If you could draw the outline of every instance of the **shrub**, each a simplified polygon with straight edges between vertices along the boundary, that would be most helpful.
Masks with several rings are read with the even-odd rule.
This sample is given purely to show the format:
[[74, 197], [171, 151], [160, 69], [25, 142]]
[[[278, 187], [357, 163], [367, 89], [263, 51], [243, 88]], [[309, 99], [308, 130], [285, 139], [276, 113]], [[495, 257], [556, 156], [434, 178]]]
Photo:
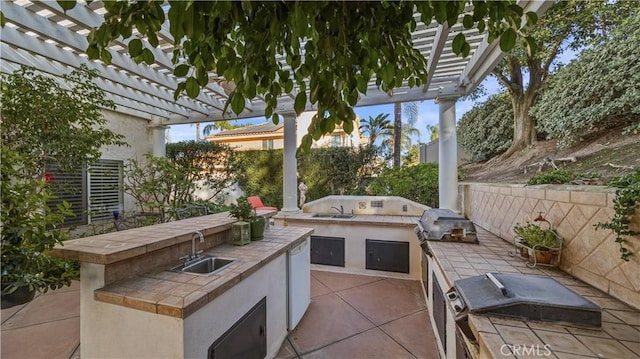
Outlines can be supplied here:
[[549, 138], [559, 138], [559, 147], [567, 147], [576, 141], [595, 133], [600, 130], [626, 125], [626, 133], [640, 130], [640, 60], [640, 14], [636, 14], [611, 32], [611, 37], [605, 42], [592, 49], [584, 50], [578, 59], [572, 61], [550, 78], [546, 88], [530, 111], [538, 120], [538, 129], [547, 133]]
[[474, 106], [471, 110], [464, 114], [458, 124], [457, 137], [459, 142], [467, 152], [471, 155], [473, 160], [479, 161], [488, 159], [507, 150], [513, 141], [513, 109], [509, 98], [506, 92], [492, 96], [484, 103]]
[[640, 206], [640, 169], [636, 169], [633, 173], [611, 179], [608, 183], [609, 186], [617, 187], [616, 194], [614, 201], [614, 207], [615, 213], [610, 222], [600, 222], [595, 225], [596, 228], [609, 229], [613, 231], [615, 235], [615, 242], [620, 245], [621, 259], [628, 261], [632, 253], [624, 244], [628, 240], [625, 238], [640, 234], [640, 232], [630, 229], [631, 218]]
[[553, 170], [551, 171], [538, 173], [528, 180], [528, 185], [551, 184], [562, 184], [572, 182], [577, 176], [572, 172], [568, 170]]
[[428, 206], [437, 208], [439, 204], [438, 199], [438, 163], [425, 163], [419, 165], [404, 167], [388, 168], [379, 176], [375, 178], [369, 187], [370, 191], [376, 195], [393, 196], [399, 196]]
[[[298, 164], [299, 181], [304, 181], [308, 188], [307, 195], [307, 202], [334, 194], [345, 194], [362, 193], [363, 183], [365, 183], [372, 173], [376, 173], [380, 164], [375, 163], [376, 147], [363, 146], [359, 148], [343, 147], [314, 148], [308, 152], [299, 152], [297, 156]], [[239, 177], [240, 188], [248, 195], [255, 195], [260, 196], [263, 202], [271, 206], [282, 207], [283, 191], [282, 187], [283, 179], [283, 150], [256, 150], [254, 151], [244, 151], [239, 154], [246, 166]]]

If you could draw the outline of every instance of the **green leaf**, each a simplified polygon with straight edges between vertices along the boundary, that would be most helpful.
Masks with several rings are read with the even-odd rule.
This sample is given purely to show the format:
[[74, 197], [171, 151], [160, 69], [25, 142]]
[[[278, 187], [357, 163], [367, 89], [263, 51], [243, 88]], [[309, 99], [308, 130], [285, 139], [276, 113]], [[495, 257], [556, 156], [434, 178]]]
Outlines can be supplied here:
[[111, 53], [106, 49], [104, 49], [101, 54], [101, 58], [104, 63], [108, 65], [109, 64], [111, 63], [112, 57]]
[[185, 89], [186, 87], [186, 83], [184, 82], [180, 82], [182, 83], [179, 83], [174, 93], [174, 100], [176, 100], [177, 101], [181, 94]]
[[300, 114], [305, 111], [307, 99], [306, 93], [301, 91], [296, 95], [294, 105], [294, 109], [296, 113], [296, 114]]
[[142, 40], [136, 38], [129, 41], [128, 49], [129, 47], [129, 53], [131, 57], [135, 57], [140, 55], [142, 53], [143, 47]]
[[153, 54], [150, 49], [144, 48], [141, 54], [141, 59], [146, 63], [149, 65], [153, 64], [155, 59]]
[[151, 32], [146, 36], [148, 36], [148, 40], [149, 44], [155, 48], [158, 47], [159, 43], [158, 39], [155, 33]]
[[503, 52], [507, 52], [511, 50], [515, 46], [517, 35], [514, 29], [512, 28], [508, 28], [500, 37], [500, 48]]
[[536, 13], [534, 12], [527, 12], [526, 14], [527, 20], [527, 24], [528, 26], [532, 26], [536, 24], [538, 19], [538, 17]]
[[182, 65], [178, 65], [174, 70], [173, 74], [178, 77], [182, 77], [186, 76], [190, 68], [190, 66], [186, 64], [180, 64]]
[[244, 97], [241, 93], [235, 92], [230, 96], [229, 101], [231, 101], [231, 106], [232, 110], [234, 113], [239, 114], [244, 110], [245, 106], [245, 99]]
[[76, 1], [74, 0], [58, 0], [57, 2], [58, 4], [65, 12], [74, 8], [76, 4]]
[[527, 52], [529, 56], [531, 56], [535, 54], [537, 50], [537, 44], [534, 38], [528, 36], [524, 38], [526, 39], [525, 40], [527, 48]]
[[3, 13], [2, 12], [1, 10], [0, 12], [0, 27], [4, 27], [6, 23], [6, 19]]
[[199, 94], [200, 90], [200, 86], [197, 81], [194, 77], [189, 77], [186, 81], [185, 88], [187, 95], [191, 98], [196, 98]]
[[462, 47], [461, 52], [462, 57], [467, 57], [469, 54], [471, 49], [470, 45], [466, 42], [465, 42]]
[[458, 33], [454, 38], [452, 44], [452, 49], [455, 54], [458, 55], [462, 52], [463, 45], [467, 42], [463, 33]]
[[277, 113], [273, 113], [272, 118], [271, 116], [272, 120], [272, 123], [277, 125], [279, 122], [279, 115]]
[[469, 29], [473, 27], [474, 23], [473, 16], [469, 15], [465, 15], [463, 18], [463, 25], [465, 29]]

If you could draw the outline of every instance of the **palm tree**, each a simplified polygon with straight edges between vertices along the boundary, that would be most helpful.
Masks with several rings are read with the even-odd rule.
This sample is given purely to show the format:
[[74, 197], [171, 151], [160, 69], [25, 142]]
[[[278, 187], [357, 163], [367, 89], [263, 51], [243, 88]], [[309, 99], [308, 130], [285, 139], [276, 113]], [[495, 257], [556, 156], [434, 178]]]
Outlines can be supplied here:
[[410, 128], [414, 128], [418, 118], [419, 110], [417, 102], [411, 102], [405, 103], [403, 107], [400, 103], [394, 103], [394, 123], [393, 160], [393, 167], [399, 167], [401, 163], [402, 139], [403, 126], [402, 123], [402, 117], [403, 109], [406, 116], [406, 122]]
[[438, 124], [434, 124], [432, 125], [427, 125], [426, 127], [429, 132], [430, 130], [430, 140], [434, 140], [438, 138], [439, 138], [439, 126]]
[[228, 121], [217, 121], [210, 124], [207, 124], [203, 129], [203, 134], [204, 136], [208, 136], [212, 132], [219, 129], [222, 130], [228, 130], [239, 127], [237, 124], [232, 124]]
[[386, 138], [390, 136], [392, 132], [392, 128], [390, 120], [388, 118], [390, 114], [380, 114], [375, 117], [368, 116], [368, 119], [362, 120], [360, 128], [363, 133], [367, 133], [369, 137], [369, 145], [373, 145], [379, 136], [381, 138]]

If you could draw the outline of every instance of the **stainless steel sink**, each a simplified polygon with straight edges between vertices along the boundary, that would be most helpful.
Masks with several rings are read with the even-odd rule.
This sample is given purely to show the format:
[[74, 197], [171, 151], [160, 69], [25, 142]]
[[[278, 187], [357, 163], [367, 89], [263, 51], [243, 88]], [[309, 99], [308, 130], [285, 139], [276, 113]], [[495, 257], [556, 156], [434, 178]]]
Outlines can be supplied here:
[[319, 218], [333, 218], [346, 219], [353, 218], [357, 215], [353, 214], [332, 214], [320, 213], [316, 213], [312, 215], [312, 217]]
[[235, 261], [234, 259], [226, 259], [215, 257], [206, 256], [196, 261], [189, 263], [186, 265], [182, 265], [172, 268], [172, 271], [181, 272], [204, 275], [211, 275], [221, 270]]

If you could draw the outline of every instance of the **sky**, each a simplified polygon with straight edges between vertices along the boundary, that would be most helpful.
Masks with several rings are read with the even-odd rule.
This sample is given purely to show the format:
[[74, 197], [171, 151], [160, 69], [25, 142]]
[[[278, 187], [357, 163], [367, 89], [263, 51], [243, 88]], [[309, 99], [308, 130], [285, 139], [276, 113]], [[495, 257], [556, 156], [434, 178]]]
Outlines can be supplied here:
[[[420, 142], [425, 143], [429, 142], [430, 133], [427, 129], [428, 125], [438, 124], [439, 109], [434, 100], [426, 100], [418, 102], [419, 110], [419, 114], [416, 127], [420, 132], [420, 138], [414, 138], [414, 143]], [[487, 97], [500, 91], [497, 80], [494, 77], [490, 76], [484, 80], [483, 84], [488, 94], [474, 101], [470, 100], [458, 100], [456, 103], [456, 120], [458, 120], [477, 103], [484, 102]], [[169, 126], [169, 142], [177, 142], [182, 141], [195, 140], [196, 134], [196, 128], [195, 124]], [[361, 107], [355, 107], [356, 114], [362, 119], [368, 118], [369, 116], [374, 117], [380, 114], [390, 114], [389, 119], [393, 120], [393, 104], [388, 104], [384, 105], [380, 105]], [[270, 121], [264, 118], [254, 118], [250, 119], [238, 120], [237, 124], [255, 124]], [[206, 125], [211, 123], [203, 123], [199, 126], [201, 131]]]

